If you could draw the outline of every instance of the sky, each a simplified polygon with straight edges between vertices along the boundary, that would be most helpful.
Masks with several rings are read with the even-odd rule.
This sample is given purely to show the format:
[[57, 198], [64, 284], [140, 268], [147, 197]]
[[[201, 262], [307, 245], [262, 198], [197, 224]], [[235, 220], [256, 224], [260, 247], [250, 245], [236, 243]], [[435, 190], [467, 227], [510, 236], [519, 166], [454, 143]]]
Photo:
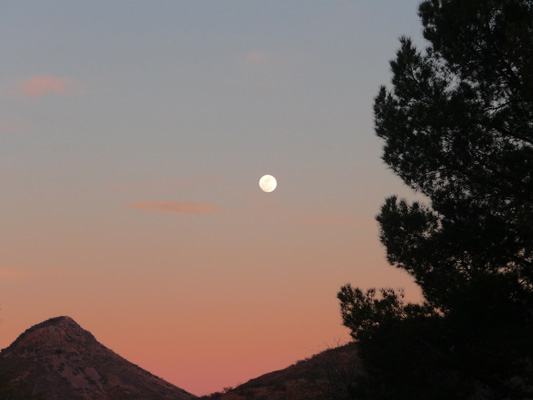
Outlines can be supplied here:
[[[362, 288], [381, 287], [405, 288], [407, 300], [418, 301], [421, 296], [411, 277], [387, 264], [375, 217], [386, 197], [395, 194], [411, 199], [413, 195], [380, 159], [383, 145], [373, 131], [372, 104], [380, 85], [390, 83], [389, 63], [399, 46], [399, 37], [406, 34], [422, 45], [421, 25], [416, 14], [418, 0], [256, 0], [153, 0], [31, 1], [3, 1], [0, 16], [0, 268], [0, 349], [8, 346], [24, 330], [51, 317], [68, 315], [116, 353], [184, 389], [200, 396], [233, 386], [349, 340], [349, 332], [342, 324], [336, 293], [347, 282]], [[271, 193], [262, 192], [257, 183], [264, 174], [276, 176], [278, 187]]]

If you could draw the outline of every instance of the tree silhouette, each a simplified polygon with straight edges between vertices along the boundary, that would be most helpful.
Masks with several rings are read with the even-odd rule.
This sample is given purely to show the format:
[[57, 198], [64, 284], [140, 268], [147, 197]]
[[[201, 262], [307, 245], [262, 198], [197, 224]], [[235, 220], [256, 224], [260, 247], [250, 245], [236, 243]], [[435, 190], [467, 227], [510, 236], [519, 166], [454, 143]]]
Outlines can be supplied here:
[[[383, 397], [396, 392], [395, 398], [424, 398], [428, 395], [458, 398], [516, 398], [533, 397], [533, 344], [533, 250], [533, 45], [533, 0], [427, 0], [419, 5], [419, 14], [429, 46], [421, 53], [408, 38], [400, 38], [401, 47], [392, 63], [392, 91], [382, 86], [374, 104], [376, 134], [385, 141], [383, 160], [410, 187], [426, 196], [429, 204], [409, 203], [394, 196], [386, 199], [377, 218], [381, 228], [380, 239], [385, 246], [389, 263], [408, 272], [423, 290], [423, 305], [403, 304], [400, 294], [389, 290], [377, 298], [347, 284], [338, 294], [344, 323], [360, 341], [361, 352], [374, 372], [358, 384], [360, 397], [368, 389], [379, 385]], [[384, 349], [399, 346], [392, 358], [376, 351], [378, 343]], [[411, 367], [410, 374], [402, 373], [402, 365]]]

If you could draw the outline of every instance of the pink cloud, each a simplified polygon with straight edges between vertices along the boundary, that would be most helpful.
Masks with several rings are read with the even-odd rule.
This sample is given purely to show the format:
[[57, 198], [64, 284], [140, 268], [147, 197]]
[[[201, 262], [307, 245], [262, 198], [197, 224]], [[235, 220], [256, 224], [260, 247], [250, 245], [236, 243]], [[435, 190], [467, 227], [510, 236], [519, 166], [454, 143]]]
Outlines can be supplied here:
[[251, 66], [262, 64], [266, 62], [265, 58], [265, 54], [259, 51], [254, 51], [247, 54], [245, 64]]
[[207, 204], [190, 202], [170, 201], [141, 201], [129, 204], [129, 207], [144, 210], [149, 210], [167, 213], [184, 215], [199, 214], [212, 214], [219, 211], [219, 207], [212, 204]]
[[45, 75], [38, 75], [40, 76], [35, 76], [19, 83], [16, 91], [18, 96], [24, 97], [39, 98], [49, 95], [72, 96], [81, 94], [83, 92], [83, 88], [81, 84], [73, 79], [67, 78], [61, 78]]

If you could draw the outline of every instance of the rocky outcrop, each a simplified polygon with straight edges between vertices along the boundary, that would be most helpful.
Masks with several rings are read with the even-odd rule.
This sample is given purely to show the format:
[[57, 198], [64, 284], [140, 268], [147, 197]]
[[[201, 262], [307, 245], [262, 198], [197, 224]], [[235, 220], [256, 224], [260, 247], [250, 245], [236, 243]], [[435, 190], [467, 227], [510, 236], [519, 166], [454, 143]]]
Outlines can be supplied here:
[[83, 329], [71, 317], [56, 317], [34, 326], [27, 330], [8, 347], [0, 352], [0, 371], [7, 371], [12, 387], [22, 387], [31, 394], [41, 394], [45, 400], [126, 400], [150, 400], [154, 399], [167, 400], [189, 400], [197, 397], [155, 376], [121, 357], [98, 342], [91, 333]]

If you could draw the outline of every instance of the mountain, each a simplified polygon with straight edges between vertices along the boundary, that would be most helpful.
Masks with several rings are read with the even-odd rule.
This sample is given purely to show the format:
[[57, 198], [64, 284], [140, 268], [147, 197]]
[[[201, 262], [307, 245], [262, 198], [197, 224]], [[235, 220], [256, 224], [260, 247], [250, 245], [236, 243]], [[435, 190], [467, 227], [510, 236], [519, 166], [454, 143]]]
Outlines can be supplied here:
[[124, 359], [98, 342], [91, 333], [83, 329], [70, 317], [56, 317], [48, 320], [32, 327], [19, 336], [10, 346], [0, 352], [0, 400], [35, 398], [49, 400], [189, 400], [197, 397], [157, 377]]
[[246, 383], [231, 389], [227, 388], [223, 393], [215, 393], [205, 396], [201, 399], [242, 400], [328, 400], [345, 399], [350, 385], [356, 375], [361, 373], [361, 366], [357, 354], [356, 343], [352, 343], [326, 350], [307, 359], [300, 361], [282, 370], [271, 372], [251, 380]]

